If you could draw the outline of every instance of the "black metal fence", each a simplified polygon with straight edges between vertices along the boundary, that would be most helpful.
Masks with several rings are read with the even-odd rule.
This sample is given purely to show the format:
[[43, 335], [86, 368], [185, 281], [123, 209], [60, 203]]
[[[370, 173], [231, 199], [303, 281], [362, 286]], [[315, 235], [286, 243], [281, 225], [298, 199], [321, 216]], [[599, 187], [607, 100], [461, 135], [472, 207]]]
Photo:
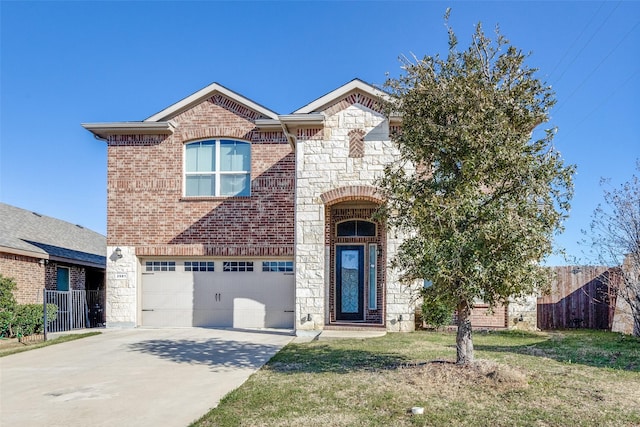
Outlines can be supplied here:
[[44, 302], [47, 304], [55, 304], [57, 308], [57, 313], [56, 318], [47, 325], [47, 332], [61, 332], [100, 326], [104, 325], [104, 306], [105, 296], [104, 291], [82, 290], [59, 291], [51, 290], [44, 290]]

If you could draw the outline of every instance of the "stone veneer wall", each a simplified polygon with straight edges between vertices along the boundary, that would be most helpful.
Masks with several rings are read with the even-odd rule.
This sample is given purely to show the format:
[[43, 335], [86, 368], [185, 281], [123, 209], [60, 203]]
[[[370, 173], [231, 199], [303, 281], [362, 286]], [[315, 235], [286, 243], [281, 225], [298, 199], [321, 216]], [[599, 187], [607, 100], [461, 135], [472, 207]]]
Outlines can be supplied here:
[[114, 253], [116, 248], [115, 246], [107, 246], [107, 276], [108, 290], [106, 293], [106, 325], [108, 328], [117, 327], [135, 327], [137, 324], [137, 308], [136, 304], [137, 298], [138, 262], [135, 252], [135, 247], [119, 246], [122, 252], [122, 258], [117, 258]]
[[537, 323], [537, 295], [532, 294], [530, 295], [518, 298], [513, 298], [509, 301], [507, 315], [509, 329], [532, 330], [538, 330]]
[[[299, 132], [296, 148], [296, 227], [295, 232], [296, 256], [296, 330], [301, 331], [322, 329], [327, 321], [329, 311], [325, 304], [328, 300], [329, 274], [328, 261], [329, 247], [325, 245], [325, 207], [320, 195], [338, 187], [372, 185], [383, 172], [384, 165], [397, 159], [398, 152], [389, 138], [389, 124], [383, 115], [359, 104], [354, 104], [328, 115], [325, 119], [324, 129], [317, 132]], [[410, 293], [399, 284], [396, 273], [391, 269], [387, 269], [386, 284], [386, 325], [388, 330], [397, 331], [413, 330], [414, 326], [414, 311]], [[350, 157], [350, 133], [355, 130], [364, 130], [364, 154], [360, 157]], [[392, 259], [400, 240], [389, 232], [387, 242], [387, 260]]]

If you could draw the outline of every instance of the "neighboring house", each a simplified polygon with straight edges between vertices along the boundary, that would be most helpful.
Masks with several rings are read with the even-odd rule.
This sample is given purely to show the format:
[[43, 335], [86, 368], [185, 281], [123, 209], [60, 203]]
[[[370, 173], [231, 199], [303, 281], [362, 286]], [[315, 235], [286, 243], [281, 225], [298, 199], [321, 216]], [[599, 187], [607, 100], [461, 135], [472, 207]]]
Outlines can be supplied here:
[[106, 241], [105, 237], [84, 227], [5, 204], [0, 202], [0, 274], [6, 277], [13, 278], [18, 285], [14, 294], [19, 304], [43, 303], [43, 289], [64, 291], [73, 290], [98, 290], [104, 287]]
[[[107, 326], [186, 326], [294, 328], [298, 333], [334, 327], [367, 327], [398, 331], [413, 330], [415, 323], [415, 301], [392, 269], [387, 267], [403, 238], [371, 218], [383, 200], [373, 183], [383, 174], [384, 165], [398, 159], [398, 152], [388, 134], [400, 124], [386, 118], [377, 100], [383, 93], [356, 79], [289, 114], [280, 115], [216, 83], [197, 92], [141, 122], [87, 123], [82, 125], [108, 145]], [[506, 318], [496, 324], [506, 326]]]

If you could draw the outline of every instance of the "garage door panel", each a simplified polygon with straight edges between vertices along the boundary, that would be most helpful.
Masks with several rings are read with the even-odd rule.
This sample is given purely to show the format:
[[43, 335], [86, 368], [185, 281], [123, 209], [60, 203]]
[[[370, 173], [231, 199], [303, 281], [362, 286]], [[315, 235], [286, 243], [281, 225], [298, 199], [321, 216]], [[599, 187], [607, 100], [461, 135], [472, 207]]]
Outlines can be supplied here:
[[193, 298], [191, 302], [194, 310], [211, 310], [216, 303], [217, 297], [217, 293], [215, 288], [213, 284], [209, 283], [196, 283], [194, 286]]
[[142, 274], [142, 326], [187, 326], [253, 328], [294, 328], [294, 276], [290, 273], [260, 271], [256, 262], [255, 271], [248, 272], [238, 271], [223, 271], [221, 262], [216, 262], [216, 271], [184, 272], [184, 262], [176, 262], [176, 271], [159, 272], [151, 274]]
[[188, 327], [192, 326], [192, 320], [191, 311], [183, 310], [157, 309], [159, 310], [143, 310], [142, 315], [142, 325], [153, 327]]

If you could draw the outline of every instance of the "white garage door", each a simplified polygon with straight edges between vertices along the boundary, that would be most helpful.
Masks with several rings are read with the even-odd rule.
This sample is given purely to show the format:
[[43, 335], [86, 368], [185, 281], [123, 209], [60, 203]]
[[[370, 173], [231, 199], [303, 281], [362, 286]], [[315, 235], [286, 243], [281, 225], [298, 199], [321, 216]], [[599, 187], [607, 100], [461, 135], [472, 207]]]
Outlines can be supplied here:
[[293, 328], [294, 298], [294, 286], [293, 263], [289, 261], [218, 261], [204, 260], [182, 261], [165, 261], [154, 260], [143, 262], [141, 306], [141, 325], [153, 327], [176, 326], [227, 327], [242, 328]]

